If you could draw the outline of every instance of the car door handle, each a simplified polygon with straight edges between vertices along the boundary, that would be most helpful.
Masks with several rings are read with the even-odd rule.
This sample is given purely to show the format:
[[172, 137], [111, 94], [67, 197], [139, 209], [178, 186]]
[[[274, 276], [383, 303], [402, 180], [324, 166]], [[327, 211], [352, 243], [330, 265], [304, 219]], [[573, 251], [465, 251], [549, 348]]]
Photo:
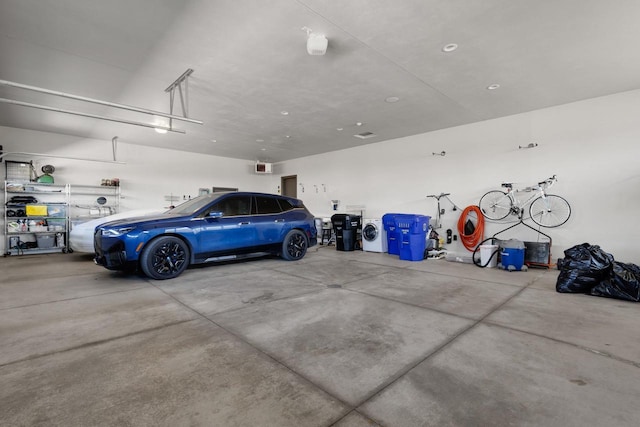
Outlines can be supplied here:
[[273, 222], [280, 223], [285, 222], [285, 219], [277, 219]]
[[238, 223], [238, 225], [248, 225], [251, 223], [249, 222], [242, 222]]

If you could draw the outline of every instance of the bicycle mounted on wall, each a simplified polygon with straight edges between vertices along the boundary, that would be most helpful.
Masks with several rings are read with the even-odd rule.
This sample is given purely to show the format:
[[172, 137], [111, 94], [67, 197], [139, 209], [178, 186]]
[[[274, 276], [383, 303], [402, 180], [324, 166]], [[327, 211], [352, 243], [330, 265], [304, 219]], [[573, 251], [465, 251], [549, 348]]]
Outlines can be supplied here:
[[[557, 177], [554, 175], [533, 186], [522, 189], [513, 189], [513, 183], [505, 182], [500, 185], [507, 191], [493, 190], [486, 193], [480, 198], [479, 207], [484, 217], [493, 221], [498, 221], [506, 218], [510, 215], [518, 217], [518, 222], [494, 234], [492, 238], [521, 224], [548, 238], [550, 249], [552, 240], [550, 236], [543, 232], [524, 222], [525, 219], [530, 219], [540, 227], [551, 228], [559, 227], [568, 221], [571, 214], [571, 208], [568, 202], [562, 197], [557, 195], [547, 194], [547, 190], [551, 188], [557, 181]], [[534, 192], [524, 200], [516, 195], [525, 192]], [[549, 267], [551, 263], [549, 250], [548, 263], [535, 263]], [[524, 217], [525, 205], [529, 205], [528, 218]]]

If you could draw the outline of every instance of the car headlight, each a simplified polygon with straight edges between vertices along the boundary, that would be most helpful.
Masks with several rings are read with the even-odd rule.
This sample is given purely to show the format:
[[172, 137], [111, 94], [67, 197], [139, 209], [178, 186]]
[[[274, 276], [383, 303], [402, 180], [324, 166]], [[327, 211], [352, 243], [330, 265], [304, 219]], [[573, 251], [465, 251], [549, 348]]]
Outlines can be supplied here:
[[123, 227], [125, 228], [113, 229], [102, 229], [101, 231], [101, 235], [104, 236], [115, 237], [120, 236], [127, 233], [135, 228], [136, 227]]

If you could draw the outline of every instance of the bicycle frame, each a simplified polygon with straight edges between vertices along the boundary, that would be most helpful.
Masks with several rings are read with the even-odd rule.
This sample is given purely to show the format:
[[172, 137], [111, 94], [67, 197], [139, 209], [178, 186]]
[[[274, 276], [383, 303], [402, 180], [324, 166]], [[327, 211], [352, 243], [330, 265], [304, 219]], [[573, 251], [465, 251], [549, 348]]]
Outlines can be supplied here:
[[[546, 199], [546, 189], [551, 187], [554, 184], [550, 184], [546, 186], [541, 185], [533, 187], [528, 187], [524, 189], [508, 189], [506, 195], [510, 200], [510, 210], [512, 215], [517, 215], [518, 219], [522, 219], [524, 212], [524, 207], [531, 203], [535, 199], [539, 197]], [[515, 196], [514, 193], [522, 193], [525, 192], [533, 192], [533, 194], [524, 200]]]
[[[570, 211], [570, 207], [564, 199], [558, 196], [548, 194], [547, 190], [552, 187], [557, 180], [555, 175], [545, 180], [540, 182], [536, 185], [522, 189], [513, 189], [513, 183], [509, 182], [502, 183], [501, 186], [507, 191], [492, 190], [485, 194], [481, 199], [479, 204], [484, 216], [493, 220], [498, 220], [503, 219], [510, 215], [516, 215], [521, 222], [524, 216], [525, 211], [524, 207], [529, 205], [529, 215], [537, 224], [547, 227], [560, 225], [567, 221]], [[517, 197], [520, 192], [534, 192], [527, 198]], [[543, 217], [555, 219], [550, 223], [540, 224]], [[533, 209], [537, 218], [533, 218]], [[550, 225], [556, 222], [560, 223], [556, 225]]]
[[[571, 205], [562, 197], [554, 194], [550, 194], [546, 191], [557, 181], [556, 174], [534, 186], [523, 189], [513, 189], [513, 183], [508, 182], [501, 185], [505, 190], [491, 190], [484, 194], [479, 201], [478, 205], [484, 217], [491, 221], [500, 221], [512, 214], [518, 217], [518, 223], [500, 232], [502, 232], [512, 228], [517, 225], [522, 224], [537, 231], [550, 239], [546, 234], [542, 233], [524, 222], [525, 206], [529, 206], [527, 218], [540, 227], [551, 228], [558, 227], [566, 223], [571, 215]], [[527, 197], [518, 197], [520, 192], [533, 192]]]

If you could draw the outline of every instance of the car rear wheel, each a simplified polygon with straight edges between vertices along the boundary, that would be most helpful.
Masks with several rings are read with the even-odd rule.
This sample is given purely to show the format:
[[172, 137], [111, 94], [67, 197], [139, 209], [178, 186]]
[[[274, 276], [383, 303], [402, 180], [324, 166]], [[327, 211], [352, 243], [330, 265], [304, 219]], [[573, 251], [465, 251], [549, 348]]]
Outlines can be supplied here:
[[183, 272], [189, 265], [189, 249], [186, 243], [177, 237], [169, 236], [164, 236], [151, 241], [145, 248], [142, 253], [140, 260], [140, 264], [144, 274], [151, 278], [159, 280], [175, 278]]
[[287, 233], [284, 239], [282, 247], [282, 258], [286, 260], [298, 260], [304, 257], [306, 253], [308, 247], [308, 243], [307, 239], [305, 235], [302, 231], [298, 230], [292, 230]]

